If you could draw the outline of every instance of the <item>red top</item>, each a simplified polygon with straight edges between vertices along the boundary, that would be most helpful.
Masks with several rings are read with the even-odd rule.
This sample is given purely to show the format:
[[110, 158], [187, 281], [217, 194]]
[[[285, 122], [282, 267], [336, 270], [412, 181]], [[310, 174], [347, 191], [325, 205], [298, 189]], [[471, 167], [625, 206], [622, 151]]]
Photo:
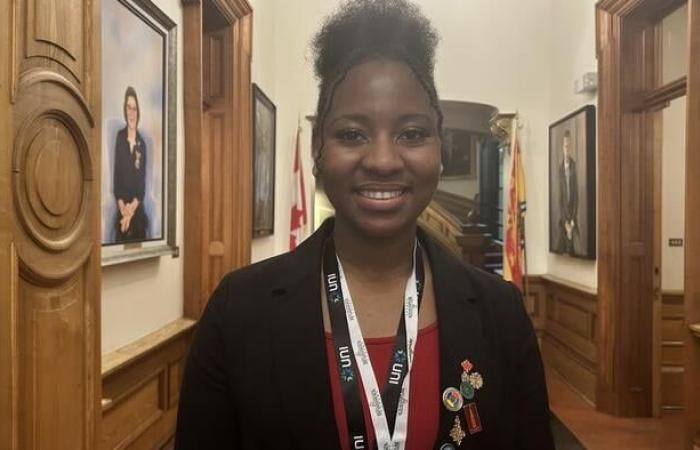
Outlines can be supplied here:
[[[438, 323], [419, 330], [414, 356], [414, 362], [411, 370], [409, 406], [407, 450], [422, 450], [433, 447], [438, 437], [440, 400], [439, 385], [439, 356]], [[338, 367], [331, 334], [326, 332], [326, 347], [330, 376], [334, 410], [342, 450], [350, 450], [347, 422], [339, 379]], [[395, 337], [366, 338], [365, 342], [378, 384], [382, 389], [388, 376], [389, 365]], [[372, 422], [361, 383], [359, 387], [363, 407], [365, 427], [368, 433], [368, 448], [373, 448], [375, 437]]]

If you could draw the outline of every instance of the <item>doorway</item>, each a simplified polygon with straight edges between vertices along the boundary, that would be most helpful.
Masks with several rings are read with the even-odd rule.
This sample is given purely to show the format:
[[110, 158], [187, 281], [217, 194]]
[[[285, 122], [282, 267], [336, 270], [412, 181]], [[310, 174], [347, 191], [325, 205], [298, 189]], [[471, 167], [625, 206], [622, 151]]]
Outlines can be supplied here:
[[246, 0], [214, 0], [205, 2], [184, 0], [184, 30], [185, 126], [186, 130], [185, 171], [184, 315], [189, 318], [198, 319], [209, 297], [224, 274], [250, 262], [252, 230], [251, 205], [252, 189], [251, 88], [251, 42], [252, 10]]
[[[679, 327], [675, 342], [683, 342], [686, 355], [675, 358], [687, 362], [682, 376], [687, 428], [687, 445], [690, 449], [700, 427], [700, 412], [697, 389], [700, 384], [700, 339], [695, 338], [688, 325], [700, 321], [700, 265], [690, 257], [700, 249], [700, 227], [691, 225], [700, 217], [700, 183], [696, 174], [700, 171], [700, 159], [696, 150], [700, 142], [700, 105], [700, 0], [604, 0], [598, 3], [598, 50], [600, 85], [599, 182], [600, 204], [599, 243], [599, 360], [596, 397], [598, 409], [609, 414], [624, 416], [648, 416], [659, 412], [663, 404], [661, 364], [668, 361], [668, 350], [662, 352], [663, 306], [663, 255], [679, 244], [684, 245], [685, 263], [683, 279], [683, 301], [677, 300], [676, 312], [684, 316], [676, 323]], [[681, 138], [682, 152], [685, 156], [685, 182], [679, 176], [674, 180], [685, 200], [684, 236], [665, 236], [662, 244], [664, 209], [672, 200], [664, 202], [663, 175], [670, 168], [666, 146], [675, 144], [664, 142], [664, 133], [669, 137], [678, 113], [685, 113], [685, 139]], [[687, 24], [687, 37], [679, 40], [678, 58], [680, 70], [669, 70], [668, 58], [675, 50], [665, 47], [664, 28], [675, 13], [681, 24]], [[687, 95], [685, 108], [681, 100]]]

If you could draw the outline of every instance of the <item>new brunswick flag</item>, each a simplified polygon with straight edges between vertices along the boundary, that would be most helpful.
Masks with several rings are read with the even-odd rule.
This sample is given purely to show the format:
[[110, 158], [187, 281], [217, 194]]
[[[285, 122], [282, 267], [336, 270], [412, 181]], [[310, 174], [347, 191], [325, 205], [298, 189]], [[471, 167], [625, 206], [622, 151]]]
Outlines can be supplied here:
[[503, 258], [503, 276], [505, 280], [512, 281], [523, 292], [524, 285], [523, 278], [525, 259], [524, 222], [526, 206], [525, 180], [520, 147], [517, 134], [517, 120], [513, 120], [513, 128], [511, 136], [511, 159], [510, 180], [508, 190], [508, 204], [506, 216], [506, 223]]

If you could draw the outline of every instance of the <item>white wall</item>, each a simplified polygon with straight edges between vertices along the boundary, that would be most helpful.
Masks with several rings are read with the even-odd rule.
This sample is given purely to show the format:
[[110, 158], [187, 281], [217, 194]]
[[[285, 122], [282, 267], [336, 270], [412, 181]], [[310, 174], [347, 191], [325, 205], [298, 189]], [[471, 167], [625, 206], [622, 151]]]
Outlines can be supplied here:
[[670, 106], [663, 111], [662, 170], [661, 246], [662, 250], [662, 290], [684, 290], [684, 265], [685, 247], [670, 247], [668, 243], [670, 238], [685, 238], [685, 152], [686, 98], [682, 97], [673, 101]]
[[[552, 0], [551, 36], [549, 42], [549, 48], [551, 53], [550, 72], [550, 83], [549, 124], [554, 122], [586, 104], [597, 104], [597, 95], [574, 94], [574, 81], [586, 72], [597, 72], [597, 62], [595, 52], [595, 0]], [[585, 260], [548, 253], [548, 232], [549, 228], [548, 205], [544, 206], [538, 219], [538, 226], [547, 231], [542, 241], [537, 241], [544, 249], [547, 260], [547, 272], [561, 278], [591, 287], [597, 287], [597, 262]], [[543, 148], [539, 164], [548, 167], [548, 148]], [[548, 202], [548, 191], [545, 185], [543, 201]], [[534, 215], [533, 211], [529, 210], [527, 215]]]
[[[174, 259], [168, 256], [139, 262], [118, 265], [104, 268], [102, 274], [102, 352], [107, 353], [160, 328], [168, 323], [181, 317], [183, 308], [183, 257]], [[178, 163], [177, 172], [178, 185], [177, 192], [177, 244], [182, 250], [183, 240], [184, 131], [182, 84], [182, 27], [178, 25], [178, 70], [177, 159]], [[182, 23], [182, 12], [179, 0], [153, 0], [171, 18], [178, 24]]]
[[[685, 224], [685, 155], [686, 97], [674, 100], [663, 112], [662, 169], [662, 206], [661, 211], [662, 229], [661, 233], [662, 265], [662, 290], [684, 290], [684, 265], [685, 247], [669, 247], [669, 238], [684, 238]], [[688, 9], [685, 5], [667, 17], [663, 23], [662, 39], [663, 45], [663, 59], [662, 70], [664, 82], [668, 82], [687, 74], [687, 23]]]

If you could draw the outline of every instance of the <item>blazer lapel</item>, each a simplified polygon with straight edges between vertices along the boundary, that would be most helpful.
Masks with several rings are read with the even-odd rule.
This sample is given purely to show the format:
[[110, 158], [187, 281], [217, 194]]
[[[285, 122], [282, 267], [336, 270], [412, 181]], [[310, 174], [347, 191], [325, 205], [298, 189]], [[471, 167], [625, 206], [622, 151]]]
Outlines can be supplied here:
[[294, 437], [296, 449], [339, 449], [339, 439], [333, 409], [323, 326], [320, 291], [321, 252], [323, 243], [333, 225], [327, 222], [292, 254], [280, 280], [272, 288], [271, 295], [277, 297], [272, 315], [273, 345], [277, 396], [280, 400], [285, 421]]
[[463, 370], [461, 363], [468, 359], [473, 365], [471, 373], [478, 372], [484, 380], [483, 387], [476, 391], [473, 400], [465, 400], [465, 404], [472, 402], [476, 404], [481, 423], [482, 431], [473, 434], [469, 432], [464, 409], [458, 412], [450, 412], [440, 400], [440, 423], [438, 439], [434, 448], [439, 449], [445, 443], [457, 444], [450, 435], [455, 423], [455, 417], [459, 416], [459, 424], [465, 435], [459, 448], [485, 448], [484, 435], [494, 435], [489, 428], [496, 403], [498, 384], [493, 376], [493, 361], [489, 358], [491, 345], [484, 335], [484, 326], [479, 302], [483, 301], [475, 290], [468, 271], [463, 265], [430, 239], [425, 239], [432, 267], [439, 325], [440, 367], [440, 393], [451, 387], [459, 389]]

